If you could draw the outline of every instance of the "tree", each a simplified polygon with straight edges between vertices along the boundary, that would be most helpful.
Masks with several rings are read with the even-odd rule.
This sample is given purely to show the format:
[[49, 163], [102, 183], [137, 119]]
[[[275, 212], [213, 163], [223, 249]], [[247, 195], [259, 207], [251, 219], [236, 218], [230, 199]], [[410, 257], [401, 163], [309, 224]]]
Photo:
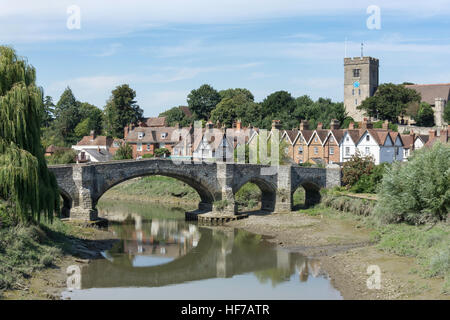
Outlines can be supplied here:
[[78, 124], [75, 128], [74, 132], [76, 137], [79, 139], [90, 134], [91, 129], [90, 128], [90, 120], [91, 119], [87, 118], [78, 123]]
[[168, 126], [173, 126], [178, 123], [179, 125], [183, 127], [188, 126], [191, 122], [191, 120], [187, 118], [183, 111], [178, 107], [174, 107], [164, 112], [159, 114], [159, 117], [166, 117], [166, 121]]
[[378, 88], [376, 92], [372, 97], [366, 98], [358, 108], [358, 109], [363, 110], [370, 116], [396, 123], [398, 122], [398, 117], [406, 114], [406, 111], [410, 103], [419, 102], [421, 101], [421, 95], [415, 90], [407, 88], [403, 85], [397, 85], [390, 83], [385, 84], [381, 84]]
[[349, 161], [345, 162], [342, 167], [342, 173], [343, 175], [342, 180], [344, 185], [348, 188], [350, 188], [357, 183], [360, 178], [364, 175], [370, 175], [374, 168], [374, 162], [373, 158], [369, 156], [361, 157], [360, 153], [356, 152]]
[[211, 113], [211, 119], [214, 123], [218, 121], [222, 124], [226, 125], [227, 127], [231, 127], [233, 123], [238, 117], [238, 111], [240, 106], [244, 106], [244, 108], [253, 102], [253, 96], [248, 90], [242, 89], [229, 89], [225, 91], [221, 91], [224, 97], [217, 105], [215, 109]]
[[154, 155], [157, 157], [163, 157], [170, 156], [170, 151], [166, 148], [157, 148], [156, 150], [155, 148]]
[[415, 119], [417, 125], [420, 126], [430, 127], [434, 126], [434, 112], [430, 104], [426, 103], [427, 102], [422, 102], [419, 107], [417, 114], [414, 118], [414, 121]]
[[85, 120], [88, 119], [88, 127], [89, 133], [92, 129], [96, 134], [100, 134], [102, 131], [103, 118], [103, 114], [102, 110], [93, 105], [86, 102], [82, 103], [81, 102], [80, 109], [81, 118], [83, 119], [80, 123]]
[[132, 148], [130, 144], [126, 143], [122, 143], [118, 149], [117, 149], [113, 158], [115, 160], [120, 160], [133, 159]]
[[136, 92], [130, 88], [128, 84], [123, 84], [112, 91], [112, 94], [106, 105], [104, 110], [105, 118], [105, 126], [108, 135], [119, 138], [123, 138], [123, 128], [130, 123], [135, 123], [142, 119], [143, 111], [135, 102]]
[[248, 89], [242, 88], [234, 88], [236, 89], [231, 89], [221, 90], [219, 93], [221, 99], [228, 98], [234, 98], [234, 97], [239, 95], [243, 95], [245, 100], [248, 101], [254, 101], [254, 96]]
[[444, 121], [445, 121], [450, 124], [450, 100], [446, 105], [444, 109]]
[[48, 96], [46, 96], [43, 103], [43, 111], [41, 121], [41, 127], [43, 127], [47, 128], [50, 126], [54, 119], [55, 106], [53, 102], [52, 97]]
[[12, 219], [22, 221], [39, 220], [42, 212], [49, 219], [53, 219], [53, 214], [59, 211], [59, 198], [58, 187], [54, 175], [47, 169], [42, 146], [40, 142], [40, 135], [41, 117], [43, 113], [43, 91], [35, 85], [36, 75], [35, 69], [24, 60], [18, 57], [11, 47], [0, 46], [0, 124], [0, 184], [0, 198], [6, 201], [9, 207], [8, 212]]
[[381, 223], [405, 222], [412, 224], [420, 224], [430, 222], [434, 222], [446, 219], [450, 210], [450, 160], [450, 145], [437, 142], [430, 148], [424, 148], [415, 151], [406, 163], [394, 163], [387, 170], [383, 177], [378, 193], [378, 199], [374, 214]]
[[209, 120], [211, 112], [221, 100], [220, 94], [211, 86], [207, 84], [203, 84], [199, 89], [192, 90], [188, 96], [187, 102], [190, 109], [193, 114], [195, 120]]
[[75, 143], [77, 140], [73, 133], [75, 128], [82, 118], [80, 112], [80, 103], [76, 99], [70, 87], [67, 87], [61, 96], [55, 108], [55, 129], [62, 135], [64, 140], [69, 143]]

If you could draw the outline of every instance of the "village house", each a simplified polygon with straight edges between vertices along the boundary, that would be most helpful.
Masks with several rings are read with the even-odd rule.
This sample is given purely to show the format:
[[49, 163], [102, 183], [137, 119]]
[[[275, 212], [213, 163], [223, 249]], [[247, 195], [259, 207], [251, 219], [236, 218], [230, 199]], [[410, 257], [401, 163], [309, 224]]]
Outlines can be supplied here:
[[308, 144], [308, 154], [309, 156], [307, 161], [314, 164], [325, 164], [324, 157], [324, 143], [326, 138], [328, 134], [328, 130], [323, 130], [323, 123], [318, 123], [316, 130], [314, 130]]
[[214, 128], [213, 122], [208, 122], [205, 128], [201, 128], [201, 135], [197, 136], [196, 130], [194, 128], [194, 134], [193, 151], [192, 156], [194, 161], [215, 161], [219, 160], [228, 161], [233, 161], [234, 153], [234, 142], [232, 137], [226, 135], [226, 128], [220, 128], [222, 129]]
[[57, 152], [62, 151], [60, 152], [66, 151], [71, 149], [72, 148], [64, 147], [60, 147], [52, 145], [49, 145], [45, 150], [44, 156], [49, 157], [47, 156], [51, 156], [55, 154], [55, 152]]
[[71, 147], [77, 152], [76, 161], [81, 163], [88, 162], [104, 162], [112, 160], [115, 153], [120, 146], [121, 140], [108, 137], [104, 136], [97, 136], [93, 130], [89, 136], [85, 136], [76, 144]]
[[326, 138], [323, 144], [324, 160], [325, 164], [335, 164], [340, 162], [340, 147], [344, 134], [344, 130], [340, 129], [340, 124], [338, 120], [335, 119], [331, 120], [330, 129]]

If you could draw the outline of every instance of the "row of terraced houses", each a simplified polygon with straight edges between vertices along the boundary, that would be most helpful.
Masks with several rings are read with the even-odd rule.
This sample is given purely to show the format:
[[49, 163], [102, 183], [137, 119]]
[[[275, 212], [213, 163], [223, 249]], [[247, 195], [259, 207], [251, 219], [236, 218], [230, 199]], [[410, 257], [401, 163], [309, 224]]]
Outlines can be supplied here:
[[[389, 130], [387, 121], [378, 129], [374, 128], [372, 123], [366, 119], [359, 123], [357, 128], [352, 122], [348, 129], [341, 129], [338, 120], [332, 120], [328, 129], [323, 129], [323, 125], [319, 123], [316, 129], [310, 129], [308, 121], [302, 120], [298, 128], [290, 130], [282, 130], [280, 121], [274, 120], [270, 132], [265, 136], [260, 129], [250, 126], [244, 128], [239, 120], [230, 128], [223, 128], [208, 122], [204, 128], [196, 129], [192, 127], [182, 128], [178, 126], [170, 127], [166, 125], [166, 119], [162, 117], [145, 119], [136, 125], [132, 124], [124, 128], [124, 139], [113, 139], [102, 136], [97, 136], [93, 133], [89, 136], [84, 137], [78, 144], [72, 147], [78, 152], [77, 161], [82, 162], [110, 161], [121, 143], [128, 143], [132, 147], [134, 159], [139, 159], [148, 155], [153, 155], [156, 149], [163, 148], [169, 150], [171, 158], [185, 158], [197, 160], [222, 160], [233, 157], [235, 148], [243, 144], [255, 144], [262, 139], [269, 139], [275, 129], [279, 129], [279, 138], [284, 141], [285, 151], [292, 163], [301, 164], [307, 163], [324, 165], [329, 164], [340, 164], [348, 160], [357, 152], [363, 156], [372, 156], [376, 164], [397, 161], [406, 161], [414, 150], [431, 145], [437, 141], [447, 143], [449, 139], [450, 127], [437, 131], [430, 131], [428, 136], [413, 133], [403, 134]], [[244, 138], [237, 138], [245, 131]]]

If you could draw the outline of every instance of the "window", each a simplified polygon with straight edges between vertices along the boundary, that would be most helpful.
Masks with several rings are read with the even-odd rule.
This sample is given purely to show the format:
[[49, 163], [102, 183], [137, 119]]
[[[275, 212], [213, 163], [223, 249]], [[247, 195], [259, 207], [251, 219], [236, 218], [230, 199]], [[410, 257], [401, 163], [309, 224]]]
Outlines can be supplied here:
[[318, 142], [318, 140], [317, 136], [314, 138], [314, 142]]
[[353, 69], [353, 77], [360, 77], [360, 71], [362, 70], [358, 69]]
[[329, 140], [330, 142], [334, 142], [334, 137], [331, 136]]
[[358, 89], [359, 93], [360, 96], [361, 94], [361, 89]]
[[301, 159], [300, 158], [299, 163], [303, 163], [303, 160]]
[[355, 105], [359, 104], [358, 103], [358, 99], [355, 99]]
[[162, 133], [161, 134], [161, 138], [164, 139], [167, 137], [168, 133], [164, 133], [166, 132]]
[[333, 155], [334, 153], [334, 147], [330, 147], [329, 152], [329, 154]]
[[348, 156], [350, 155], [350, 147], [345, 147], [345, 155]]
[[314, 154], [318, 154], [318, 147], [314, 147]]
[[142, 151], [142, 143], [137, 143], [137, 151]]
[[352, 89], [352, 95], [355, 95], [355, 91], [356, 90]]
[[144, 133], [142, 132], [138, 132], [138, 139], [142, 139], [144, 135]]
[[113, 147], [117, 148], [118, 146], [119, 148], [119, 143], [116, 141], [113, 142]]
[[366, 155], [370, 154], [370, 147], [365, 147], [365, 153]]
[[370, 136], [368, 134], [366, 137], [366, 141], [370, 141]]
[[349, 137], [346, 137], [346, 141], [349, 141]]
[[149, 144], [147, 144], [146, 150], [149, 151], [150, 151], [150, 149], [151, 145]]
[[303, 147], [300, 146], [298, 149], [298, 154], [303, 154]]

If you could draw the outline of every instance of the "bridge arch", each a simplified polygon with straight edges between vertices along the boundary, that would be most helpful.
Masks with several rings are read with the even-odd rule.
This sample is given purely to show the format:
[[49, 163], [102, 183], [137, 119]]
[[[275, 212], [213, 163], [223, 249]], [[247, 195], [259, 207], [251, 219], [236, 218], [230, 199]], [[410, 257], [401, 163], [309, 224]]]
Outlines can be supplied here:
[[233, 188], [233, 192], [234, 196], [242, 187], [248, 183], [252, 183], [258, 186], [261, 192], [261, 210], [272, 212], [275, 210], [276, 197], [277, 187], [270, 182], [266, 180], [259, 177], [251, 177], [242, 181]]
[[196, 178], [190, 175], [181, 173], [161, 170], [155, 170], [151, 169], [141, 172], [139, 172], [128, 175], [119, 175], [116, 177], [100, 183], [99, 187], [93, 198], [93, 207], [95, 208], [101, 196], [113, 187], [119, 184], [132, 179], [142, 177], [159, 175], [173, 178], [182, 182], [190, 186], [197, 192], [200, 197], [199, 209], [206, 210], [212, 210], [213, 203], [218, 196], [211, 189], [202, 179]]
[[61, 217], [63, 217], [65, 218], [70, 216], [70, 211], [73, 205], [73, 200], [69, 193], [61, 188], [59, 188], [59, 192], [62, 199], [63, 200], [60, 206], [61, 208]]
[[[298, 188], [303, 188], [305, 192], [305, 199], [304, 203], [305, 207], [309, 207], [316, 204], [320, 203], [321, 197], [320, 191], [321, 187], [316, 183], [312, 181], [308, 180], [304, 181], [303, 181], [295, 186], [291, 189], [291, 198], [293, 202], [294, 194]], [[292, 203], [292, 207], [293, 209], [293, 205]]]

